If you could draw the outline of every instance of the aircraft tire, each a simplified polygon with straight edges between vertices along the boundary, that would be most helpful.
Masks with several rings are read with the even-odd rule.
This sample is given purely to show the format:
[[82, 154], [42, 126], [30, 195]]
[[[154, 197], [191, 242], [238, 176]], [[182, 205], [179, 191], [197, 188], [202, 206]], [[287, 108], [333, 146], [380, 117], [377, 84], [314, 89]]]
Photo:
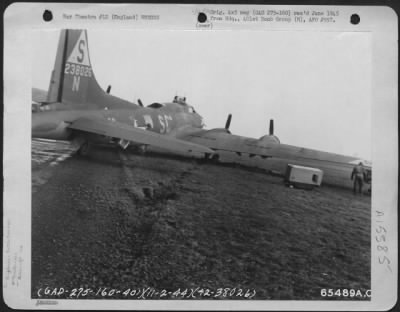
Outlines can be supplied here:
[[219, 161], [219, 154], [213, 154], [211, 157], [211, 162], [214, 163], [218, 163]]
[[90, 146], [89, 142], [86, 142], [81, 145], [81, 146], [78, 150], [78, 154], [81, 156], [87, 156], [89, 154], [90, 150]]

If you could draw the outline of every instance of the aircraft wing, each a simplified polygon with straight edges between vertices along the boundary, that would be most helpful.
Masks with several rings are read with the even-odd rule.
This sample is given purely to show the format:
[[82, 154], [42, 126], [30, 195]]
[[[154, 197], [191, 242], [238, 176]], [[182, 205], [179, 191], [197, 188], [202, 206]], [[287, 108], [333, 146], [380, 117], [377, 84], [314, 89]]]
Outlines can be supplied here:
[[214, 151], [214, 153], [219, 151], [236, 153], [239, 154], [249, 154], [253, 156], [271, 157], [271, 151], [276, 149], [277, 144], [260, 144], [259, 140], [230, 134], [222, 129], [213, 129], [209, 130], [198, 130], [191, 133], [186, 133], [180, 138], [183, 140], [206, 146]]
[[210, 149], [204, 146], [197, 144], [185, 141], [168, 136], [137, 128], [120, 123], [116, 121], [108, 121], [96, 118], [80, 118], [69, 125], [69, 129], [77, 130], [99, 135], [121, 139], [137, 144], [149, 145], [175, 152], [185, 152], [214, 154], [214, 152]]
[[193, 143], [202, 145], [214, 150], [214, 153], [222, 152], [235, 153], [239, 156], [246, 155], [250, 157], [258, 156], [265, 158], [285, 159], [302, 162], [306, 165], [311, 161], [322, 162], [335, 164], [339, 163], [350, 167], [358, 164], [361, 160], [355, 157], [336, 154], [312, 149], [277, 143], [273, 139], [269, 140], [269, 138], [254, 139], [226, 133], [223, 129], [213, 129], [211, 130], [202, 130], [186, 134], [182, 139]]

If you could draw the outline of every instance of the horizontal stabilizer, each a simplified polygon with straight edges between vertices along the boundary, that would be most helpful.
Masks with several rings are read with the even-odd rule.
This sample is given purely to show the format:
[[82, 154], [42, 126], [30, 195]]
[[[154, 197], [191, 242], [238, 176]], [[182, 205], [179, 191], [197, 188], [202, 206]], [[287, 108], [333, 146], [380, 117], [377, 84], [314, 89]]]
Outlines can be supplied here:
[[35, 103], [43, 103], [47, 101], [47, 91], [36, 88], [32, 88], [32, 101]]

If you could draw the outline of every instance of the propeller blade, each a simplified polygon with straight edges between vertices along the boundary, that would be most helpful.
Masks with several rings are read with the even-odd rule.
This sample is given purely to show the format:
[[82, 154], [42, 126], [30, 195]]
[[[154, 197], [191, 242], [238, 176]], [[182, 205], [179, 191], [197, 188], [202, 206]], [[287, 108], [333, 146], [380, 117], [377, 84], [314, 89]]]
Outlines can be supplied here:
[[269, 135], [274, 135], [274, 120], [272, 119], [270, 120], [269, 129]]
[[232, 116], [232, 114], [229, 114], [225, 125], [225, 129], [228, 130], [229, 130], [230, 125]]
[[107, 88], [106, 93], [109, 94], [111, 90], [111, 86], [110, 84]]
[[144, 106], [141, 100], [142, 99], [138, 99], [138, 103], [142, 108]]

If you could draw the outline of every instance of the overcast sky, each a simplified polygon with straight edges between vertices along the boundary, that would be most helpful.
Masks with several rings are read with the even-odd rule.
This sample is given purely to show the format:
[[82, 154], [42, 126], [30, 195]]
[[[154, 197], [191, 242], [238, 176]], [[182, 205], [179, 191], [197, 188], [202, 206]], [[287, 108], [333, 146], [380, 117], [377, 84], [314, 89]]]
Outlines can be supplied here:
[[[104, 88], [112, 84], [112, 94], [135, 102], [139, 97], [145, 105], [155, 102], [170, 102], [175, 94], [186, 96], [188, 101], [205, 120], [207, 128], [223, 127], [228, 113], [234, 114], [230, 130], [235, 134], [258, 138], [268, 132], [269, 118], [275, 119], [275, 133], [283, 143], [363, 158], [371, 160], [371, 42], [369, 33], [308, 32], [304, 31], [291, 32], [277, 31], [212, 31], [87, 31], [91, 63], [98, 82]], [[40, 31], [34, 36], [33, 86], [47, 90], [55, 58], [59, 31]]]

